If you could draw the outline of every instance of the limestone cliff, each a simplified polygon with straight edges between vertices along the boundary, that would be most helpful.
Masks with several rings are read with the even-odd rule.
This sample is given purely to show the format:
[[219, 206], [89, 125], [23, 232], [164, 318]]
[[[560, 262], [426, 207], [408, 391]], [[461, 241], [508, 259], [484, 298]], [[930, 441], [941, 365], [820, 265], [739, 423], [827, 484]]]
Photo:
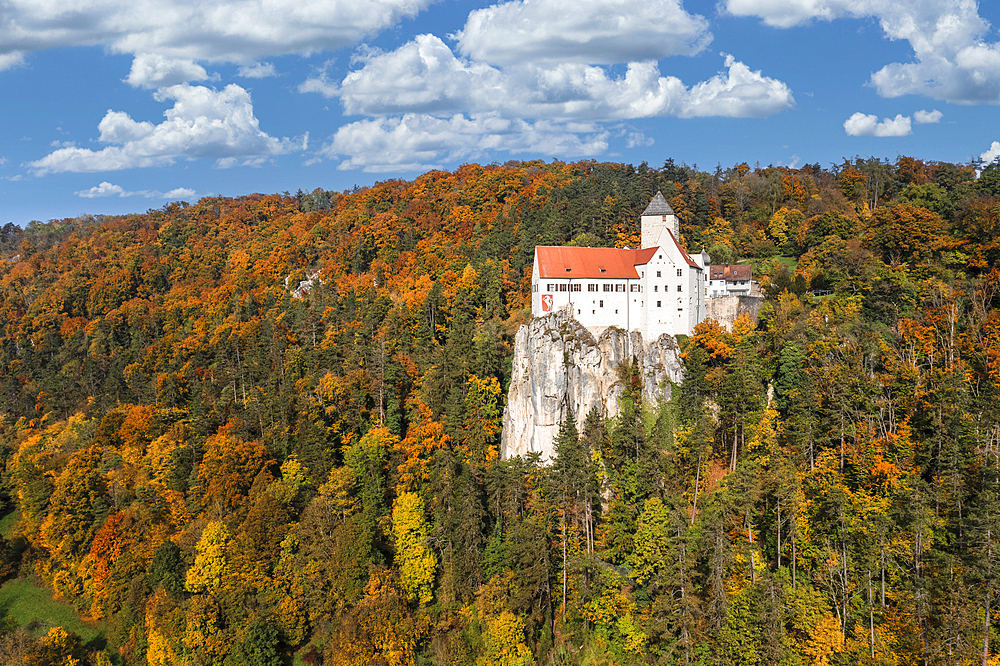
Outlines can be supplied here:
[[680, 383], [683, 373], [676, 339], [666, 334], [646, 345], [640, 333], [613, 328], [605, 329], [597, 338], [564, 311], [534, 319], [518, 331], [515, 341], [511, 382], [503, 418], [501, 456], [507, 458], [539, 451], [543, 460], [552, 457], [555, 438], [568, 410], [572, 411], [580, 427], [591, 409], [597, 406], [609, 415], [617, 415], [619, 398], [622, 391], [617, 372], [618, 365], [635, 355], [644, 377], [644, 400], [655, 403], [660, 397], [670, 399], [671, 382]]

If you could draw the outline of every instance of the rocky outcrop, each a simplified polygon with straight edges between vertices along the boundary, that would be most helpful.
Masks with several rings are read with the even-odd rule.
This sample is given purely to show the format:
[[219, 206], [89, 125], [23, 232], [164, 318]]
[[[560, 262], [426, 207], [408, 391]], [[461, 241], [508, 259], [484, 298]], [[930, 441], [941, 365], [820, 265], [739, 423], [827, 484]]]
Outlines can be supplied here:
[[640, 333], [608, 327], [596, 337], [566, 312], [557, 313], [534, 319], [518, 331], [515, 341], [511, 381], [503, 417], [501, 456], [507, 458], [539, 452], [544, 461], [553, 455], [553, 445], [561, 423], [571, 410], [580, 427], [591, 409], [596, 406], [608, 415], [616, 415], [622, 390], [617, 371], [619, 364], [635, 356], [644, 378], [643, 399], [655, 403], [659, 398], [670, 399], [672, 383], [680, 383], [683, 373], [676, 339], [666, 334], [646, 345]]

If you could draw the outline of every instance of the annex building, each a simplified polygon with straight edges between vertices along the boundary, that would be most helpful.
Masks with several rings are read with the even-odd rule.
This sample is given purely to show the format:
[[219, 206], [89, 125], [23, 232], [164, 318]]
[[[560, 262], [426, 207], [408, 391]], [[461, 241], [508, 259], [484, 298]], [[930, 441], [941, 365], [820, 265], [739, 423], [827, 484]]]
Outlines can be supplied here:
[[664, 334], [691, 334], [696, 324], [705, 319], [709, 257], [705, 251], [691, 257], [679, 243], [679, 221], [661, 193], [657, 193], [641, 215], [641, 249], [539, 246], [535, 248], [532, 282], [532, 315], [541, 316], [565, 307], [579, 322], [596, 333], [610, 326], [640, 332], [645, 340], [653, 340]]

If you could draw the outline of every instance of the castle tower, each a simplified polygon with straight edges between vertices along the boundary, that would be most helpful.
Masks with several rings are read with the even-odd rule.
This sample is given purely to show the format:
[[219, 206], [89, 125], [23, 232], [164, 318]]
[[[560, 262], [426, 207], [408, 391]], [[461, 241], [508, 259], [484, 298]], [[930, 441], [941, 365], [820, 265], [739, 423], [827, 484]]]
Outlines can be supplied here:
[[678, 243], [680, 239], [678, 220], [671, 207], [659, 190], [641, 215], [641, 248], [656, 247], [663, 229], [670, 229]]

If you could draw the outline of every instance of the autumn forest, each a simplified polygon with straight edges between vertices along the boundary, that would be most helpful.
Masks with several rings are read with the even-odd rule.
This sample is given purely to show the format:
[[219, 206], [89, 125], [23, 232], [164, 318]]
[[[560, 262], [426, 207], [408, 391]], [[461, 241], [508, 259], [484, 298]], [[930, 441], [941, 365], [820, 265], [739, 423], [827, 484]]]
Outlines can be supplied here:
[[[999, 665], [1000, 646], [1000, 167], [856, 157], [831, 166], [698, 168], [668, 160], [662, 166], [547, 162], [471, 165], [351, 190], [204, 199], [128, 216], [87, 216], [0, 228], [0, 526], [0, 577], [32, 580], [104, 632], [96, 642], [59, 627], [26, 627], [0, 607], [0, 663], [38, 666], [521, 665]], [[639, 213], [659, 189], [676, 211], [685, 245], [706, 248], [715, 263], [748, 261], [766, 296], [757, 321], [741, 317], [730, 329], [708, 320], [680, 341], [686, 376], [660, 404], [644, 403], [635, 365], [621, 364], [622, 410], [562, 423], [553, 461], [498, 456], [514, 334], [530, 317], [530, 273], [535, 245], [639, 246]]]

